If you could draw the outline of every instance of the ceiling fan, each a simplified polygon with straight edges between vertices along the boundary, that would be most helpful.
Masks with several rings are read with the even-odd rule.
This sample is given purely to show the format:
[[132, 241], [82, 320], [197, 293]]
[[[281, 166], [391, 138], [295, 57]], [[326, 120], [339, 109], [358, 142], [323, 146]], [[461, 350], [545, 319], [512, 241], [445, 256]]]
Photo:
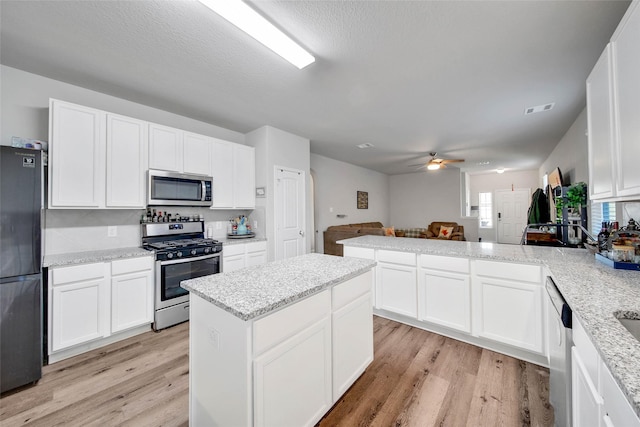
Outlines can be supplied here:
[[430, 152], [431, 159], [427, 163], [419, 165], [422, 167], [426, 167], [429, 170], [436, 170], [446, 168], [446, 165], [450, 163], [455, 163], [464, 162], [464, 159], [446, 159], [438, 157], [436, 152]]

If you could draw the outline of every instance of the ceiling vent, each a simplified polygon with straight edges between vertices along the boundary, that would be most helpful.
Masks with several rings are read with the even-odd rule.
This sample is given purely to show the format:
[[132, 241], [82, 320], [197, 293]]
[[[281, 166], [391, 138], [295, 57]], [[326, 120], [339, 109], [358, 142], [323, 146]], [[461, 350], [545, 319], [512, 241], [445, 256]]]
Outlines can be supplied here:
[[374, 145], [370, 143], [365, 143], [357, 145], [357, 148], [363, 149], [372, 148], [374, 147]]
[[529, 107], [525, 109], [524, 114], [527, 115], [551, 110], [555, 105], [555, 103], [550, 103], [546, 104], [532, 107]]

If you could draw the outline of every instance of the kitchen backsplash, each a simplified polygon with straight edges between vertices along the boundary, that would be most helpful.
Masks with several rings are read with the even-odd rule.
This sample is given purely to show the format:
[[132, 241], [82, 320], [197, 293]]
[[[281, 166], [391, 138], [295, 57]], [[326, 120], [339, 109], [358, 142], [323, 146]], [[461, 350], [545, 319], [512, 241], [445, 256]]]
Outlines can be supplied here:
[[[45, 255], [51, 255], [65, 253], [140, 246], [141, 237], [140, 219], [146, 210], [78, 210], [46, 209], [45, 214], [45, 224], [44, 233]], [[211, 226], [214, 238], [220, 238], [226, 236], [227, 224], [230, 218], [240, 215], [248, 216], [255, 233], [260, 236], [264, 234], [265, 220], [264, 209], [260, 208], [250, 211], [220, 211], [194, 207], [156, 207], [159, 211], [177, 212], [183, 215], [203, 215], [205, 223], [205, 232]], [[253, 226], [256, 221], [258, 227]]]

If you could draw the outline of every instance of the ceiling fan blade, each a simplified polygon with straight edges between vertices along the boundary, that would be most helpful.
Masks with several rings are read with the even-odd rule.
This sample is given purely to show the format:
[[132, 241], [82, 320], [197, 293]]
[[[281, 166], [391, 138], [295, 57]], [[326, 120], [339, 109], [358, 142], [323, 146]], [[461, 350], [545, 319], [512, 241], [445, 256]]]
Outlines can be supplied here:
[[466, 160], [462, 159], [442, 159], [441, 163], [445, 164], [450, 163], [454, 163], [463, 162]]

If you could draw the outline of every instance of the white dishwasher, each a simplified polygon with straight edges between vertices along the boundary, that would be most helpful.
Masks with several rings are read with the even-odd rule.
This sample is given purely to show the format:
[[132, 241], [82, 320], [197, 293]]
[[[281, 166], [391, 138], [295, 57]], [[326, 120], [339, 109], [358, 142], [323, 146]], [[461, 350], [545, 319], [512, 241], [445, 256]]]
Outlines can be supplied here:
[[550, 369], [549, 386], [549, 400], [554, 409], [555, 427], [571, 427], [571, 348], [573, 344], [572, 339], [572, 311], [557, 288], [551, 277], [547, 277], [546, 283], [547, 299], [547, 341], [549, 352], [549, 365]]

